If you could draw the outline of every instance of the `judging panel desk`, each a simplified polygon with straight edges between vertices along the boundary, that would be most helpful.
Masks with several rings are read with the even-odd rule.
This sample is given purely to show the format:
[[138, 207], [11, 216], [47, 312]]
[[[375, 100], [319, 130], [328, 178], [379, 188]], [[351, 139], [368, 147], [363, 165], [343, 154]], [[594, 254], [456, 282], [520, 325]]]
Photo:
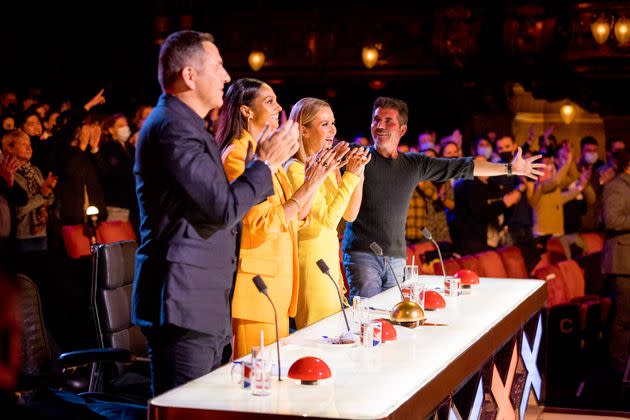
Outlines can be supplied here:
[[[262, 417], [288, 416], [293, 417], [380, 419], [385, 418], [423, 418], [434, 412], [450, 395], [478, 372], [498, 350], [520, 333], [526, 322], [535, 317], [544, 306], [546, 295], [545, 281], [533, 280], [482, 278], [480, 284], [473, 287], [469, 295], [446, 297], [446, 308], [427, 313], [427, 322], [448, 324], [444, 326], [421, 326], [414, 329], [396, 326], [398, 339], [373, 348], [327, 344], [321, 337], [339, 334], [345, 327], [342, 314], [338, 313], [281, 340], [282, 382], [273, 377], [271, 396], [256, 396], [231, 380], [231, 365], [224, 366], [208, 374], [150, 400], [150, 419], [197, 418], [244, 418], [254, 415]], [[286, 377], [289, 366], [302, 356], [315, 356], [325, 360], [332, 372], [332, 377], [311, 386]], [[370, 307], [389, 309], [401, 299], [396, 287], [369, 299]], [[422, 276], [429, 288], [442, 287], [442, 276]], [[371, 317], [378, 318], [383, 314], [373, 313]], [[275, 350], [267, 351], [275, 356]]]

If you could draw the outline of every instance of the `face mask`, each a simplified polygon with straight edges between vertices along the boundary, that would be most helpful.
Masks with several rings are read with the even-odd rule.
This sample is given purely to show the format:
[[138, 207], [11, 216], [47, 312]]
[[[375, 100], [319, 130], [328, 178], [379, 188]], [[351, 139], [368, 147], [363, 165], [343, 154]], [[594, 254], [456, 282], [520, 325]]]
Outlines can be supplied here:
[[506, 163], [508, 163], [512, 161], [514, 156], [513, 153], [514, 152], [500, 152], [499, 155], [502, 161]]
[[589, 153], [584, 153], [583, 158], [584, 162], [585, 162], [590, 165], [596, 163], [598, 159], [598, 153], [596, 152], [587, 152]]
[[480, 147], [477, 148], [477, 154], [480, 156], [482, 156], [489, 160], [491, 158], [493, 151], [492, 149], [493, 148], [480, 146]]
[[122, 126], [124, 127], [119, 127], [115, 132], [115, 136], [117, 140], [124, 142], [126, 142], [129, 138], [131, 134], [130, 128], [127, 126]]

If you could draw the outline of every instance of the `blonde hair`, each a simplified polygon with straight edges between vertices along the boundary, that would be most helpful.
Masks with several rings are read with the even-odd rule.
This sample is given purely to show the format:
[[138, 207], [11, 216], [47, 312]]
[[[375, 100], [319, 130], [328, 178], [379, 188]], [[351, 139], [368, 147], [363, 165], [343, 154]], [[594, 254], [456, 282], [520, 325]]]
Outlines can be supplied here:
[[319, 112], [322, 108], [331, 108], [329, 104], [325, 101], [317, 98], [309, 97], [301, 99], [295, 103], [291, 110], [289, 118], [298, 123], [299, 125], [299, 149], [294, 156], [295, 159], [303, 163], [305, 162], [307, 157], [302, 134], [302, 126], [308, 126], [316, 117]]
[[13, 147], [16, 141], [20, 139], [30, 141], [30, 137], [24, 132], [20, 129], [15, 129], [5, 134], [2, 138], [2, 150], [4, 153], [8, 153], [8, 148]]

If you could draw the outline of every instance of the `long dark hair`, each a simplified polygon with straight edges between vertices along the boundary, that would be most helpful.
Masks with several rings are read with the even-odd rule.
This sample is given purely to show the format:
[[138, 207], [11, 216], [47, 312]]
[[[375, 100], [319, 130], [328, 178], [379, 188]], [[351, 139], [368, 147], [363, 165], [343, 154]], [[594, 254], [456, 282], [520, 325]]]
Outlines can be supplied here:
[[233, 83], [228, 89], [225, 95], [224, 101], [218, 121], [218, 126], [216, 134], [216, 140], [222, 152], [235, 138], [241, 136], [243, 130], [247, 130], [247, 120], [242, 114], [240, 109], [242, 105], [253, 106], [253, 102], [261, 86], [266, 84], [258, 79], [248, 78], [242, 78]]

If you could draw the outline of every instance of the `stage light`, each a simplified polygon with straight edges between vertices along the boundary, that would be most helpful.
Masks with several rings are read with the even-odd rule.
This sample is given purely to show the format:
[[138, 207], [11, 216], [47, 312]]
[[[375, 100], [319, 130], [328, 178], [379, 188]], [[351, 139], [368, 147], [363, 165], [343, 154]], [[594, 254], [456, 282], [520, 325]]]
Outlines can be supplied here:
[[248, 62], [253, 71], [256, 71], [260, 70], [263, 66], [266, 58], [264, 53], [262, 51], [254, 50], [252, 51], [251, 51], [248, 58]]
[[603, 16], [601, 16], [591, 24], [591, 31], [595, 40], [599, 45], [604, 44], [608, 40], [610, 33], [611, 27], [609, 22], [607, 18]]
[[560, 109], [560, 115], [563, 122], [568, 125], [569, 124], [573, 121], [576, 115], [576, 111], [575, 107], [571, 103], [567, 103], [567, 104], [562, 105]]
[[621, 45], [625, 45], [630, 39], [630, 21], [624, 17], [622, 17], [615, 23], [614, 28], [615, 37]]
[[369, 69], [373, 68], [376, 64], [378, 60], [379, 56], [379, 52], [377, 48], [373, 46], [367, 46], [362, 48], [362, 60], [365, 66]]

